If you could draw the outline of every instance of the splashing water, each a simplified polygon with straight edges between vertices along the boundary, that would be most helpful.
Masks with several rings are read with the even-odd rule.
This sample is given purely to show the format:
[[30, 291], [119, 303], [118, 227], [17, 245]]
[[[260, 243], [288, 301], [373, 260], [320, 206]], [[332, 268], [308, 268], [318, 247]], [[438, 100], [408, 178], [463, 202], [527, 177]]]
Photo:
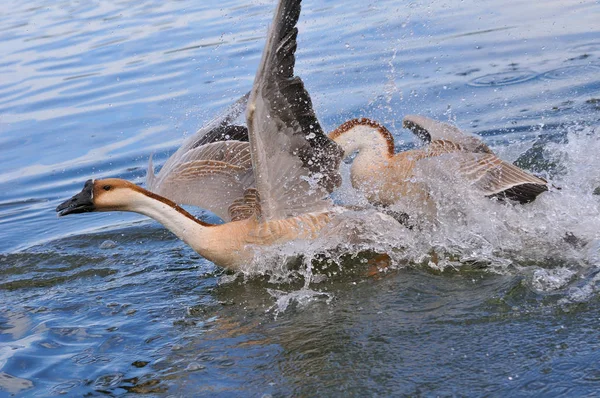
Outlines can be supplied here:
[[458, 266], [471, 262], [482, 264], [497, 272], [507, 272], [510, 267], [521, 268], [531, 265], [546, 268], [562, 266], [573, 269], [599, 266], [591, 249], [599, 238], [600, 224], [600, 197], [593, 192], [599, 183], [600, 161], [596, 155], [600, 149], [600, 141], [592, 128], [571, 127], [568, 131], [566, 144], [548, 143], [544, 151], [550, 162], [559, 163], [563, 172], [554, 176], [550, 181], [553, 188], [538, 197], [533, 203], [525, 205], [515, 205], [485, 198], [470, 188], [455, 175], [433, 163], [434, 168], [423, 168], [427, 174], [418, 174], [417, 178], [426, 183], [438, 207], [436, 221], [416, 231], [408, 247], [407, 254], [412, 261], [417, 260], [422, 252], [431, 247], [440, 257], [437, 267]]
[[[572, 126], [567, 128], [565, 143], [546, 142], [543, 148], [543, 158], [540, 162], [560, 166], [551, 171], [541, 170], [553, 188], [538, 197], [533, 203], [522, 205], [485, 198], [449, 168], [436, 161], [426, 162], [416, 172], [415, 181], [426, 185], [436, 206], [435, 220], [413, 218], [415, 228], [408, 228], [367, 203], [364, 197], [349, 185], [348, 165], [343, 166], [344, 183], [336, 196], [337, 201], [361, 209], [343, 211], [326, 226], [317, 239], [310, 241], [295, 241], [259, 252], [254, 262], [243, 270], [244, 275], [269, 274], [273, 283], [286, 283], [298, 277], [304, 278], [304, 286], [299, 290], [286, 293], [279, 290], [270, 292], [277, 300], [272, 309], [275, 314], [283, 312], [293, 301], [301, 305], [324, 294], [310, 289], [310, 285], [343, 271], [344, 257], [355, 258], [365, 253], [385, 253], [390, 255], [390, 267], [423, 266], [440, 271], [449, 268], [459, 270], [464, 267], [484, 268], [490, 272], [528, 274], [533, 288], [539, 291], [551, 291], [564, 288], [579, 274], [586, 274], [600, 266], [599, 256], [600, 236], [600, 196], [594, 193], [600, 183], [600, 160], [596, 155], [600, 150], [600, 139], [590, 127]], [[390, 207], [396, 212], [414, 213], [414, 203], [408, 201]], [[591, 289], [588, 285], [572, 291], [576, 297]]]
[[267, 312], [273, 312], [276, 318], [280, 314], [285, 312], [290, 306], [295, 304], [298, 308], [302, 308], [315, 301], [321, 299], [325, 299], [326, 304], [330, 304], [333, 298], [333, 294], [329, 293], [316, 291], [307, 288], [303, 288], [299, 290], [290, 292], [273, 289], [267, 289], [268, 293], [276, 300], [275, 304], [268, 309]]

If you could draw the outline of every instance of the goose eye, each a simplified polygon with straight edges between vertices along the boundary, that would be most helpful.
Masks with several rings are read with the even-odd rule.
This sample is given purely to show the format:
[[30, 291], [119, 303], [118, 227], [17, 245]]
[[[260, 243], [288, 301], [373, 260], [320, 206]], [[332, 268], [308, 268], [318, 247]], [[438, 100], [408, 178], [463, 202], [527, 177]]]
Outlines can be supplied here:
[[103, 188], [105, 191], [109, 191], [111, 188], [111, 186], [109, 185], [104, 185]]

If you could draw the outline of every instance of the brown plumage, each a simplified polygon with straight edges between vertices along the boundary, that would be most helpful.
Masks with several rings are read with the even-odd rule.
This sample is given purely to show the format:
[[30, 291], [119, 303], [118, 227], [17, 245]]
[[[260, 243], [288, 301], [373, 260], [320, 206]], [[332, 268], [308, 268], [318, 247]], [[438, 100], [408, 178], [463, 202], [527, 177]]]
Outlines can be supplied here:
[[457, 172], [485, 196], [511, 199], [523, 203], [531, 202], [541, 193], [548, 189], [546, 181], [530, 174], [499, 158], [478, 138], [465, 134], [456, 127], [420, 116], [407, 116], [404, 120], [404, 127], [408, 128], [427, 144], [422, 148], [405, 151], [395, 154], [392, 134], [383, 126], [368, 119], [356, 119], [346, 122], [328, 135], [344, 149], [346, 157], [358, 150], [351, 169], [352, 186], [366, 194], [368, 200], [376, 204], [389, 205], [398, 202], [402, 197], [428, 203], [427, 188], [421, 183], [414, 180], [416, 167], [425, 159], [435, 159], [448, 162], [449, 167], [455, 167]]

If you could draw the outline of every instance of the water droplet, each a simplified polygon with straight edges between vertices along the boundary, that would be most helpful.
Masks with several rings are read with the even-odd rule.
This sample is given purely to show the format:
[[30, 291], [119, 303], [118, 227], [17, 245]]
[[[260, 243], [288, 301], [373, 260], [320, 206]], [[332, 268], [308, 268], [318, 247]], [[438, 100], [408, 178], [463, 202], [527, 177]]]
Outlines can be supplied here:
[[205, 366], [200, 364], [196, 362], [190, 362], [186, 368], [187, 371], [195, 371], [202, 370], [206, 368]]
[[106, 240], [100, 245], [100, 249], [111, 249], [116, 247], [117, 245], [117, 243], [111, 240]]

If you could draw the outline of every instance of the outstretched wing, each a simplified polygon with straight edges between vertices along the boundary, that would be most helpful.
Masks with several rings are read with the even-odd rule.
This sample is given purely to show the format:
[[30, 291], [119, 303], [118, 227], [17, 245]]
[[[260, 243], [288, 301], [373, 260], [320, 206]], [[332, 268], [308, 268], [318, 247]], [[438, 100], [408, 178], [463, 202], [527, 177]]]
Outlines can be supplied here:
[[431, 143], [434, 141], [449, 141], [459, 145], [465, 150], [471, 152], [492, 153], [488, 146], [476, 137], [466, 134], [455, 126], [437, 121], [420, 115], [406, 115], [403, 120], [403, 127], [410, 130], [425, 143]]
[[166, 164], [158, 175], [148, 183], [148, 189], [177, 203], [197, 206], [211, 211], [225, 221], [231, 221], [229, 210], [230, 205], [237, 199], [244, 196], [246, 190], [254, 185], [254, 179], [248, 142], [234, 141], [219, 141], [193, 148], [181, 156], [176, 164], [170, 164], [167, 170]]
[[250, 93], [248, 92], [231, 105], [224, 111], [204, 126], [199, 129], [196, 133], [185, 141], [176, 153], [181, 152], [185, 153], [191, 149], [213, 142], [231, 140], [244, 141], [248, 141], [248, 132], [245, 126], [234, 125], [233, 122], [245, 111]]
[[547, 182], [497, 157], [486, 144], [478, 138], [466, 134], [454, 126], [417, 115], [411, 115], [404, 118], [403, 125], [411, 130], [424, 141], [430, 144], [426, 151], [426, 157], [433, 157], [447, 154], [450, 159], [458, 165], [458, 172], [487, 196], [512, 199], [524, 204], [533, 201], [539, 194], [548, 190]]
[[[245, 126], [233, 125], [234, 120], [242, 114], [246, 107], [250, 93], [248, 92], [240, 98], [223, 112], [197, 131], [194, 135], [185, 140], [175, 153], [170, 156], [163, 166], [159, 174], [164, 176], [179, 164], [187, 153], [193, 149], [212, 142], [231, 140], [242, 141], [248, 141], [248, 131]], [[146, 182], [147, 187], [153, 186], [156, 178], [152, 162], [152, 158], [150, 158]]]
[[465, 152], [452, 155], [458, 160], [460, 173], [477, 188], [483, 192], [486, 196], [510, 199], [522, 203], [527, 203], [533, 201], [540, 194], [548, 190], [547, 182], [544, 180], [526, 172], [518, 167], [502, 160], [493, 154], [475, 153], [463, 153]]
[[168, 169], [164, 166], [156, 177], [148, 182], [148, 189], [179, 204], [197, 206], [213, 212], [225, 221], [231, 221], [229, 213], [229, 206], [237, 199], [244, 196], [246, 190], [254, 185], [254, 174], [252, 170], [252, 162], [250, 158], [250, 147], [247, 142], [235, 141], [218, 141], [189, 150], [179, 158], [177, 164], [171, 164]]
[[232, 124], [245, 110], [249, 96], [248, 92], [222, 113], [197, 131], [193, 136], [189, 137], [165, 163], [158, 174], [155, 175], [151, 157], [149, 162], [146, 183], [148, 189], [179, 204], [198, 206], [213, 212], [225, 221], [229, 221], [228, 207], [243, 194], [245, 190], [254, 184], [248, 140], [248, 129], [244, 126]]
[[262, 216], [268, 219], [280, 219], [308, 212], [325, 211], [329, 206], [328, 194], [342, 181], [338, 171], [343, 151], [325, 135], [314, 113], [310, 97], [301, 79], [294, 75], [297, 30], [296, 25], [300, 12], [300, 0], [280, 0], [267, 39], [260, 66], [256, 75], [246, 113], [256, 185], [260, 198]]

